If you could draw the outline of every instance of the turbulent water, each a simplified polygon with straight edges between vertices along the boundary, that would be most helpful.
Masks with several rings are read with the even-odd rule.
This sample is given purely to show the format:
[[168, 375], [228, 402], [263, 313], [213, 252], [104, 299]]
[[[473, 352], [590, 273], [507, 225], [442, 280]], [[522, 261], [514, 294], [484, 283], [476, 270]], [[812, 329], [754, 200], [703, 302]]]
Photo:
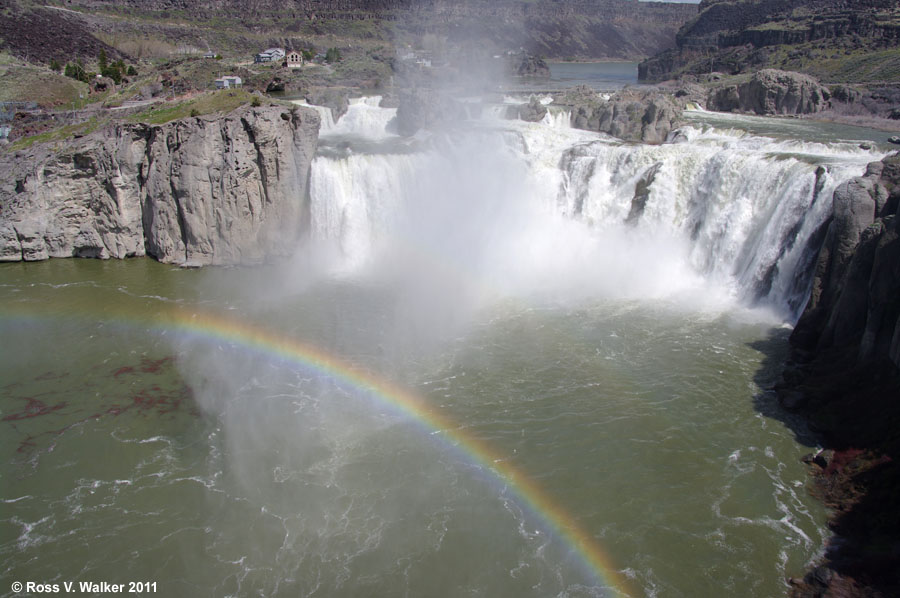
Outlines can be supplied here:
[[2, 441], [0, 553], [6, 596], [13, 581], [62, 584], [69, 581], [156, 582], [158, 596], [774, 596], [823, 550], [824, 510], [806, 494], [800, 456], [811, 449], [794, 435], [765, 386], [776, 377], [790, 323], [804, 302], [813, 245], [829, 214], [832, 189], [881, 156], [851, 143], [777, 140], [695, 124], [661, 147], [627, 144], [568, 128], [564, 113], [533, 124], [498, 120], [499, 108], [447, 132], [402, 140], [389, 130], [394, 113], [372, 99], [357, 101], [340, 121], [326, 121], [311, 179], [309, 235], [290, 262], [253, 269], [180, 270], [145, 260], [122, 262], [71, 260], [0, 267], [0, 368]]

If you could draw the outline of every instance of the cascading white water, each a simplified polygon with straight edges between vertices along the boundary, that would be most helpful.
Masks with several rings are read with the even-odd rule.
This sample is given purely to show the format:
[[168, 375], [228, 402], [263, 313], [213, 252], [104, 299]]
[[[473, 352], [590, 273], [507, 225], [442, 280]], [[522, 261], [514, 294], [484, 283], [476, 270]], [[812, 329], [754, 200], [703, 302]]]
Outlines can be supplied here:
[[310, 104], [304, 100], [293, 100], [292, 103], [301, 106], [313, 109], [317, 112], [320, 118], [320, 126], [319, 131], [320, 135], [326, 134], [332, 131], [335, 126], [335, 120], [331, 108], [323, 106], [313, 105]]
[[571, 111], [567, 110], [557, 110], [549, 109], [542, 120], [542, 124], [555, 128], [567, 129], [571, 128]]
[[382, 96], [370, 96], [350, 99], [346, 113], [335, 121], [331, 108], [311, 105], [302, 100], [293, 101], [295, 104], [315, 109], [320, 117], [320, 135], [327, 136], [352, 136], [370, 139], [383, 139], [391, 136], [387, 129], [388, 124], [396, 114], [396, 109], [380, 107]]
[[[788, 321], [798, 315], [806, 299], [815, 235], [830, 217], [832, 192], [840, 182], [864, 172], [865, 164], [881, 156], [852, 144], [780, 141], [733, 131], [684, 127], [671, 143], [655, 146], [628, 143], [569, 128], [567, 112], [549, 112], [543, 123], [505, 121], [486, 109], [484, 123], [431, 140], [415, 153], [391, 151], [318, 157], [313, 164], [311, 191], [312, 236], [339, 245], [349, 265], [357, 266], [382, 255], [386, 241], [398, 241], [434, 262], [447, 264], [501, 293], [540, 290], [607, 294], [630, 297], [667, 295], [711, 287], [745, 304], [762, 303], [773, 307]], [[385, 127], [395, 111], [378, 108], [375, 100], [357, 102], [337, 126], [368, 139], [385, 139]]]

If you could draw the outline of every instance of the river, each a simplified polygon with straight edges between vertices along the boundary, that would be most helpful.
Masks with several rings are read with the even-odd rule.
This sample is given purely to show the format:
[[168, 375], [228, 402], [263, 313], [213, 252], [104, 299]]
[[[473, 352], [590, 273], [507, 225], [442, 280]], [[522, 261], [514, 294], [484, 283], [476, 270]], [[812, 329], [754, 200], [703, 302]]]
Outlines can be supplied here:
[[[2, 393], [0, 562], [9, 582], [155, 582], [166, 596], [774, 596], [823, 551], [827, 535], [824, 507], [808, 496], [801, 456], [812, 449], [807, 438], [795, 438], [767, 387], [776, 378], [792, 322], [804, 305], [813, 242], [830, 212], [830, 192], [882, 154], [839, 139], [777, 139], [699, 123], [686, 128], [680, 142], [650, 148], [567, 128], [563, 118], [524, 124], [485, 118], [442, 135], [402, 140], [390, 134], [391, 111], [372, 99], [355, 101], [343, 120], [325, 124], [311, 181], [309, 234], [293, 259], [255, 268], [184, 270], [150, 261], [57, 260], [0, 266], [0, 382]], [[632, 218], [636, 184], [655, 169], [641, 213]]]

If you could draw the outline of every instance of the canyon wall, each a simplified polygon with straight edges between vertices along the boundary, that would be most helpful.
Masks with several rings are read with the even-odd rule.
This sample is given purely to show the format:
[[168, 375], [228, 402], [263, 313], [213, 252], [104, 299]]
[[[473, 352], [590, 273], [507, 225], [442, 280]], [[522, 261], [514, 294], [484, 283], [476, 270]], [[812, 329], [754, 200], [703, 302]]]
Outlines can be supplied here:
[[0, 261], [38, 260], [71, 256], [110, 258], [150, 255], [163, 262], [189, 265], [258, 263], [270, 257], [291, 254], [303, 229], [309, 173], [317, 142], [319, 118], [314, 111], [300, 108], [244, 106], [226, 115], [190, 118], [159, 125], [121, 124], [64, 142], [60, 149], [44, 144], [0, 156], [0, 170], [6, 174], [0, 186]]
[[[731, 74], [753, 72], [761, 68], [771, 67], [807, 72], [831, 82], [851, 78], [858, 81], [866, 77], [875, 80], [887, 79], [891, 70], [867, 72], [854, 66], [859, 59], [858, 55], [886, 50], [900, 45], [900, 7], [892, 0], [705, 0], [699, 4], [699, 14], [680, 29], [676, 37], [676, 47], [643, 62], [638, 69], [641, 81], [659, 81], [687, 74], [700, 75], [716, 71]], [[879, 57], [878, 60], [890, 61], [892, 57]]]
[[[490, 47], [489, 51], [526, 49], [533, 54], [559, 58], [642, 58], [674, 46], [676, 31], [696, 13], [696, 5], [632, 0], [497, 0], [373, 0], [122, 0], [66, 0], [64, 6], [84, 11], [167, 19], [174, 14], [188, 22], [233, 20], [235, 30], [252, 29], [260, 33], [271, 33], [280, 28], [311, 33], [331, 22], [366, 21], [379, 24], [391, 33], [421, 35], [434, 34], [467, 48]], [[355, 34], [347, 29], [350, 38]]]

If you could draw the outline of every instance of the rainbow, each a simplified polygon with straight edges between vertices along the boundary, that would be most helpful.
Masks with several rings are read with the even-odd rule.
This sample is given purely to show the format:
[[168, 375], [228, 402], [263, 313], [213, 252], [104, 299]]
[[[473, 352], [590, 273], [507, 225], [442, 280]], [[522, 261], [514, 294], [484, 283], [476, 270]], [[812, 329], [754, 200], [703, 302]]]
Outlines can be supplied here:
[[[143, 326], [159, 333], [178, 332], [205, 340], [222, 341], [302, 367], [311, 369], [367, 394], [383, 404], [418, 422], [445, 442], [460, 449], [468, 459], [490, 472], [511, 489], [521, 506], [525, 506], [540, 518], [556, 535], [570, 546], [600, 583], [621, 596], [636, 596], [611, 559], [591, 535], [579, 527], [575, 519], [556, 503], [548, 493], [521, 471], [508, 462], [488, 444], [468, 433], [432, 404], [406, 390], [346, 363], [314, 347], [255, 325], [214, 314], [172, 310], [152, 315], [105, 314], [102, 320], [106, 323], [131, 328]], [[45, 317], [30, 310], [26, 313], [16, 310], [15, 315], [39, 319]], [[19, 319], [6, 309], [0, 319]]]

